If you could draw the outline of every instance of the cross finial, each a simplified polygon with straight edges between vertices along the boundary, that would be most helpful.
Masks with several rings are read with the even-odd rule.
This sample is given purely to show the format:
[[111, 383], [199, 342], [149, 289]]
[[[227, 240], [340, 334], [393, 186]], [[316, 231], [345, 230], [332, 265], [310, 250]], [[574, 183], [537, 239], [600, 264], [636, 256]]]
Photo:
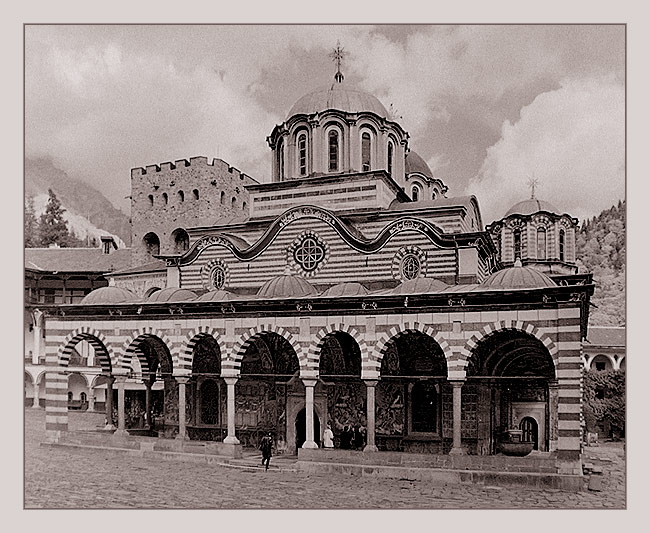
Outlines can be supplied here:
[[531, 199], [535, 199], [535, 189], [539, 182], [539, 180], [533, 176], [533, 177], [529, 179], [528, 184], [531, 189]]
[[343, 82], [344, 77], [341, 71], [341, 64], [346, 53], [344, 49], [340, 46], [340, 42], [341, 41], [337, 40], [337, 46], [332, 51], [329, 55], [335, 63], [337, 67], [337, 71], [335, 75], [335, 80], [339, 83]]

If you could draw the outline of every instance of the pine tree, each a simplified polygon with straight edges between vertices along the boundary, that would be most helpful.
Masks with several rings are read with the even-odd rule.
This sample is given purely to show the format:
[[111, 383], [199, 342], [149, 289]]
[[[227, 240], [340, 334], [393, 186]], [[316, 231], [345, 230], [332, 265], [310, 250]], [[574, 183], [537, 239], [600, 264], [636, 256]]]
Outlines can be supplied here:
[[41, 215], [39, 227], [40, 233], [40, 245], [46, 247], [52, 244], [56, 244], [60, 246], [67, 246], [69, 234], [67, 224], [63, 217], [64, 209], [52, 189], [48, 189], [49, 196], [45, 212]]
[[39, 231], [38, 222], [35, 215], [33, 197], [29, 196], [26, 200], [25, 204], [24, 221], [24, 246], [27, 248], [31, 248], [39, 246]]

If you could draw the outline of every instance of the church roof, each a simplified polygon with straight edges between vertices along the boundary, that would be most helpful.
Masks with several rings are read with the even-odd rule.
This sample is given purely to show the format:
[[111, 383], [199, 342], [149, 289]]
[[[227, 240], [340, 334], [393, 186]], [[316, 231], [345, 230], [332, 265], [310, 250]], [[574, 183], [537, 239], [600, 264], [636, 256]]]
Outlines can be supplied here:
[[418, 173], [422, 174], [427, 177], [433, 178], [433, 174], [428, 164], [424, 161], [420, 155], [413, 151], [406, 154], [405, 161], [405, 172], [407, 175], [413, 173]]
[[390, 293], [400, 295], [417, 294], [438, 293], [443, 291], [448, 288], [447, 284], [437, 279], [431, 278], [418, 277], [414, 279], [405, 281], [393, 289]]
[[554, 206], [548, 202], [536, 199], [537, 198], [531, 198], [523, 201], [519, 202], [509, 209], [506, 214], [505, 217], [515, 214], [524, 215], [530, 215], [542, 211], [546, 211], [552, 213], [560, 214], [560, 211]]
[[296, 298], [308, 296], [313, 296], [317, 294], [316, 289], [306, 280], [302, 277], [297, 275], [281, 275], [266, 282], [257, 292], [257, 296], [268, 298]]
[[210, 291], [200, 296], [196, 301], [207, 302], [214, 302], [229, 301], [234, 300], [239, 297], [233, 293], [229, 291], [223, 290], [216, 290], [214, 291]]
[[198, 297], [195, 293], [187, 289], [177, 288], [166, 288], [152, 293], [147, 299], [147, 303], [156, 303], [177, 302], [194, 300]]
[[106, 255], [100, 247], [96, 248], [25, 248], [24, 263], [26, 269], [47, 272], [93, 272], [104, 273], [129, 267], [131, 259], [131, 250], [127, 248], [118, 249]]
[[85, 305], [117, 304], [124, 303], [133, 303], [139, 300], [135, 294], [126, 289], [114, 286], [108, 286], [99, 288], [92, 291], [81, 300], [80, 304]]
[[298, 114], [304, 114], [308, 115], [332, 109], [350, 113], [371, 112], [383, 118], [390, 118], [386, 109], [376, 97], [363, 91], [347, 87], [345, 83], [334, 82], [332, 85], [316, 90], [301, 97], [292, 107], [287, 116], [287, 119]]
[[626, 347], [626, 327], [608, 327], [590, 326], [588, 330], [587, 339], [586, 338], [587, 344], [594, 346], [621, 347]]
[[504, 290], [515, 289], [531, 289], [558, 286], [550, 277], [532, 268], [521, 266], [521, 262], [518, 259], [514, 266], [497, 271], [491, 275], [479, 285], [483, 289], [500, 289]]
[[367, 295], [369, 292], [367, 288], [358, 282], [345, 282], [333, 286], [329, 288], [320, 295], [323, 297], [349, 297], [354, 296]]

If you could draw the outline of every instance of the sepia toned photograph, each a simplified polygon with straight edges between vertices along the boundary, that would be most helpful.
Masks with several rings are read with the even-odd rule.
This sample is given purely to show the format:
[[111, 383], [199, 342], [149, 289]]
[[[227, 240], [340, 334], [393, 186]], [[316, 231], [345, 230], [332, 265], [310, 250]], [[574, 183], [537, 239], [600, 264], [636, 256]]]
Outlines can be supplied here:
[[626, 24], [606, 24], [416, 24], [410, 25], [24, 24], [24, 509], [626, 509]]

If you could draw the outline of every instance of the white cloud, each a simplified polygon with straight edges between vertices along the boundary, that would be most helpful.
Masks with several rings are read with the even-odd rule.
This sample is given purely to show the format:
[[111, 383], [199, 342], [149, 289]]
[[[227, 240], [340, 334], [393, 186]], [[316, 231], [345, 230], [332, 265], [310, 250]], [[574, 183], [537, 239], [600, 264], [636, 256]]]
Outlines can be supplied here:
[[468, 192], [479, 197], [484, 220], [491, 221], [502, 217], [510, 206], [530, 195], [528, 181], [533, 176], [539, 180], [536, 196], [553, 204], [561, 211], [580, 218], [588, 217], [610, 207], [625, 195], [624, 161], [625, 153], [625, 98], [623, 86], [610, 77], [587, 80], [564, 80], [560, 89], [541, 94], [532, 103], [521, 110], [520, 119], [513, 124], [507, 121], [503, 123], [501, 139], [487, 150], [487, 156], [479, 173], [468, 185]]

